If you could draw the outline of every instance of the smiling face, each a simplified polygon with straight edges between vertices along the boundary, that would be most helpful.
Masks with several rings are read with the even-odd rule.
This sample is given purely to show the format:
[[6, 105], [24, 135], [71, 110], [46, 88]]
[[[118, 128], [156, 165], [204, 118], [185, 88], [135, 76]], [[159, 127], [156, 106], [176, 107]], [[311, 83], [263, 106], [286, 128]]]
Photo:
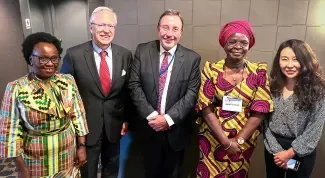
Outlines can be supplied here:
[[234, 33], [228, 38], [226, 43], [224, 47], [224, 49], [227, 55], [227, 58], [230, 58], [237, 61], [238, 60], [243, 60], [243, 59], [246, 55], [249, 49], [249, 41], [247, 37], [243, 34], [239, 33]]
[[99, 47], [104, 50], [109, 47], [110, 44], [114, 38], [115, 34], [115, 26], [117, 22], [116, 18], [113, 12], [109, 11], [103, 11], [105, 10], [101, 11], [100, 11], [95, 14], [93, 20], [89, 26], [91, 34], [92, 34], [92, 38], [95, 44]]
[[300, 63], [298, 61], [294, 52], [290, 47], [286, 47], [281, 51], [280, 56], [279, 63], [281, 71], [287, 78], [288, 79], [295, 79], [299, 74], [301, 67]]
[[[45, 79], [51, 77], [56, 71], [59, 65], [59, 54], [57, 49], [53, 44], [44, 42], [39, 42], [34, 46], [32, 55], [30, 56], [33, 72], [40, 78]], [[47, 62], [45, 61], [49, 58], [51, 58], [52, 59]], [[56, 62], [53, 63], [52, 60]]]
[[181, 37], [182, 33], [182, 27], [183, 25], [181, 20], [179, 16], [175, 15], [165, 15], [165, 16], [161, 18], [158, 28], [158, 38], [160, 41], [160, 43], [164, 49], [168, 51], [176, 45], [177, 45]]

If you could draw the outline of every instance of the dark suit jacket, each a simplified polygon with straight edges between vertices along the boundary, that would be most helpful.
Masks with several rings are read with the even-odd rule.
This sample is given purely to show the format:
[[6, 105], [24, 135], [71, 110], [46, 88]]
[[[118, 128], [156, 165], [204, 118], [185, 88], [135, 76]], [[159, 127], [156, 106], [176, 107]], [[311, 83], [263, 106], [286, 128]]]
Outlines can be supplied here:
[[[128, 93], [127, 84], [129, 76], [129, 69], [132, 58], [132, 52], [116, 44], [112, 44], [113, 66], [113, 73], [111, 87], [109, 94], [104, 96], [102, 89], [98, 72], [96, 66], [94, 56], [94, 52], [91, 41], [90, 41], [68, 49], [66, 54], [63, 60], [63, 64], [61, 68], [61, 73], [68, 73], [74, 76], [84, 104], [86, 112], [86, 117], [90, 134], [87, 135], [87, 145], [94, 145], [100, 137], [103, 130], [103, 125], [105, 125], [105, 129], [109, 142], [118, 142], [121, 136], [120, 133], [122, 126], [122, 124], [125, 120], [126, 116], [124, 115], [125, 103], [129, 95]], [[123, 69], [126, 73], [126, 75], [122, 76]]]
[[[185, 148], [189, 141], [192, 128], [195, 105], [197, 101], [197, 95], [200, 84], [200, 69], [199, 67], [201, 58], [199, 54], [178, 44], [173, 65], [172, 71], [167, 94], [166, 109], [165, 113], [171, 117], [175, 123], [168, 132], [168, 137], [170, 145], [174, 150], [181, 150]], [[142, 133], [141, 137], [145, 139], [150, 139], [155, 132], [147, 123], [146, 117], [154, 111], [156, 110], [158, 102], [159, 84], [159, 55], [160, 45], [159, 41], [153, 41], [147, 43], [139, 44], [136, 51], [134, 61], [131, 66], [129, 84], [130, 94], [137, 111], [139, 119], [140, 119], [137, 130]]]

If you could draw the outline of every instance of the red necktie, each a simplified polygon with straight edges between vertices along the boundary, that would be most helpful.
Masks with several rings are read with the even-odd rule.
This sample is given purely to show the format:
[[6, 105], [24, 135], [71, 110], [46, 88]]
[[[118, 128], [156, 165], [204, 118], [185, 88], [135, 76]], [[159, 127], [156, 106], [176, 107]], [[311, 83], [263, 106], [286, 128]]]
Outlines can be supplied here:
[[110, 71], [109, 70], [108, 65], [106, 61], [106, 57], [107, 53], [106, 51], [101, 51], [103, 52], [100, 52], [101, 59], [100, 66], [100, 73], [99, 71], [100, 77], [100, 81], [102, 86], [103, 92], [105, 96], [108, 94], [111, 87]]
[[158, 102], [157, 111], [160, 115], [161, 113], [162, 115], [161, 108], [162, 97], [165, 85], [167, 77], [167, 73], [168, 73], [167, 69], [168, 65], [168, 58], [170, 54], [169, 52], [164, 52], [165, 56], [164, 57], [160, 68], [160, 72], [158, 73], [165, 72], [161, 74], [160, 73], [159, 82], [159, 97]]

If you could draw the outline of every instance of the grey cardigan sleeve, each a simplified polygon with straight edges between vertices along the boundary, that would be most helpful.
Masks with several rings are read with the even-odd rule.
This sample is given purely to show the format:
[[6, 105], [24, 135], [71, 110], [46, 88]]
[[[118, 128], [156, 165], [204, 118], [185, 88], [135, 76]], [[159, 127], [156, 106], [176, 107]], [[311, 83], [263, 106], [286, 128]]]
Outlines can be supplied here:
[[291, 144], [297, 155], [300, 157], [306, 156], [313, 152], [317, 145], [319, 141], [322, 134], [323, 127], [325, 119], [325, 100], [323, 99], [324, 100], [320, 101], [318, 106], [314, 112], [309, 119], [310, 119], [306, 126], [306, 127], [302, 134], [296, 137], [296, 138]]
[[264, 130], [263, 128], [264, 139], [264, 143], [265, 147], [271, 155], [272, 154], [277, 153], [284, 150], [280, 144], [278, 142], [271, 131], [270, 127], [269, 126], [269, 119], [272, 119], [268, 116], [263, 120]]

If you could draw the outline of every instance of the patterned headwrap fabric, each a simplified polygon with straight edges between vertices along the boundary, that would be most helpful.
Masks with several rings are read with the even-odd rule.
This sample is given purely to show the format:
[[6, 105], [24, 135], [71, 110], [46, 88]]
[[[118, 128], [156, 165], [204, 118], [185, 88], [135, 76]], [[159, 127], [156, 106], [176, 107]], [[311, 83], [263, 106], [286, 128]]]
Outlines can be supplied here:
[[223, 48], [225, 45], [227, 40], [231, 35], [235, 33], [239, 33], [243, 34], [248, 38], [249, 42], [249, 48], [250, 48], [255, 44], [255, 40], [254, 33], [251, 26], [249, 22], [245, 20], [238, 20], [236, 21], [231, 21], [224, 25], [220, 31], [219, 38], [219, 43]]

